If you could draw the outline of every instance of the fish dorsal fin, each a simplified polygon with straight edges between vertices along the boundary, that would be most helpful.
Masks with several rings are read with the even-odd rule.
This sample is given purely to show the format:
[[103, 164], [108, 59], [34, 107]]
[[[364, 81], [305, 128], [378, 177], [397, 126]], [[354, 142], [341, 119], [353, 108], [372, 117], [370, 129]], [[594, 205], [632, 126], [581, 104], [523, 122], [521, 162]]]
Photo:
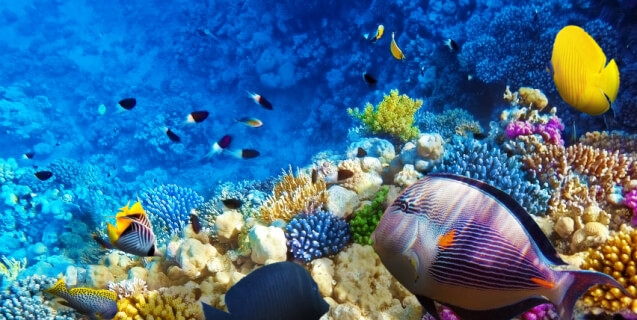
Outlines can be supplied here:
[[50, 288], [45, 290], [45, 292], [58, 296], [60, 296], [68, 292], [65, 282], [63, 278], [61, 278]]
[[487, 193], [507, 208], [515, 217], [530, 236], [538, 247], [545, 258], [556, 265], [566, 265], [566, 263], [562, 260], [549, 240], [537, 224], [523, 207], [509, 195], [501, 190], [486, 183], [478, 180], [452, 174], [444, 173], [434, 173], [427, 176], [445, 178], [466, 183]]

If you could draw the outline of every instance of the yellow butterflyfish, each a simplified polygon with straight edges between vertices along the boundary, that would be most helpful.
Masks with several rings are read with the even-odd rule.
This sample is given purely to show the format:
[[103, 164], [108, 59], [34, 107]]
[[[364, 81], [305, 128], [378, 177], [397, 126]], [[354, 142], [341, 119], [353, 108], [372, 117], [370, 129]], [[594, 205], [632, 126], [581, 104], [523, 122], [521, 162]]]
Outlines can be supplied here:
[[397, 59], [400, 60], [404, 60], [405, 58], [404, 54], [402, 52], [397, 45], [395, 40], [394, 33], [392, 33], [391, 51], [393, 56]]
[[600, 115], [607, 111], [615, 100], [618, 92], [620, 79], [619, 71], [614, 58], [606, 65], [606, 56], [600, 47], [591, 36], [578, 26], [569, 25], [563, 28], [557, 35], [554, 43], [551, 61], [554, 81], [560, 95], [564, 101], [579, 111], [592, 115]]

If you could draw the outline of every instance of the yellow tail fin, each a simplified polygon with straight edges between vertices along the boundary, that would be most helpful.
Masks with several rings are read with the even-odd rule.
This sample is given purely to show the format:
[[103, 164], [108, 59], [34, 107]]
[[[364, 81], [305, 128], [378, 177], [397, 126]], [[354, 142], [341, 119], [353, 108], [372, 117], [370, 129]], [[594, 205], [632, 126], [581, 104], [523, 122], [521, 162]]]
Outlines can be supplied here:
[[63, 278], [61, 278], [50, 288], [45, 290], [45, 292], [59, 296], [62, 294], [69, 292], [66, 286]]
[[618, 92], [619, 87], [620, 79], [619, 71], [616, 63], [613, 58], [604, 69], [600, 73], [599, 85], [602, 90], [610, 100], [612, 102], [614, 102]]

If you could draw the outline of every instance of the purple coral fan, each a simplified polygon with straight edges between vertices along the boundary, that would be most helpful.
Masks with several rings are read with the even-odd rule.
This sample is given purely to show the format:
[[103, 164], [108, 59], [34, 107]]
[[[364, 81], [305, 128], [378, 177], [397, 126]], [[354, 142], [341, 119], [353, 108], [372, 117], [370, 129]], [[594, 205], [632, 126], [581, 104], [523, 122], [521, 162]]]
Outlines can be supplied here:
[[540, 134], [548, 142], [552, 144], [558, 144], [563, 145], [564, 142], [561, 137], [561, 132], [564, 128], [564, 125], [558, 117], [552, 116], [546, 124], [542, 124], [542, 123], [535, 125], [528, 121], [513, 121], [508, 124], [506, 128], [506, 133], [508, 138], [513, 139], [521, 135]]
[[290, 221], [286, 228], [286, 236], [290, 250], [296, 259], [301, 259], [308, 262], [314, 259], [333, 254], [338, 253], [350, 239], [349, 226], [344, 220], [340, 219], [328, 212], [321, 211], [314, 214], [308, 215], [302, 214], [295, 217]]

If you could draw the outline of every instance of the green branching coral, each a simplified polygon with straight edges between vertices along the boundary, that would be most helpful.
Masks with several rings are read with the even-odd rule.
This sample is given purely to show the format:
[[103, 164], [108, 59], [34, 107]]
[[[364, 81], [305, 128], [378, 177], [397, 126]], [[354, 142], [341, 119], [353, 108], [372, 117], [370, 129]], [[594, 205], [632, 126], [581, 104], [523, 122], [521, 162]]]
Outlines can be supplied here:
[[368, 130], [374, 133], [384, 132], [397, 138], [404, 142], [418, 137], [420, 131], [414, 124], [414, 115], [418, 109], [422, 106], [422, 100], [414, 100], [405, 95], [400, 95], [397, 89], [390, 91], [390, 95], [385, 95], [383, 100], [375, 109], [373, 105], [367, 103], [363, 112], [360, 112], [358, 108], [348, 108], [348, 112], [351, 116], [361, 120]]
[[353, 235], [353, 239], [357, 243], [365, 245], [372, 245], [371, 235], [377, 226], [383, 214], [383, 207], [382, 205], [386, 197], [389, 190], [387, 186], [383, 186], [376, 194], [374, 199], [371, 204], [365, 206], [360, 210], [355, 213], [355, 217], [350, 222], [350, 229]]

